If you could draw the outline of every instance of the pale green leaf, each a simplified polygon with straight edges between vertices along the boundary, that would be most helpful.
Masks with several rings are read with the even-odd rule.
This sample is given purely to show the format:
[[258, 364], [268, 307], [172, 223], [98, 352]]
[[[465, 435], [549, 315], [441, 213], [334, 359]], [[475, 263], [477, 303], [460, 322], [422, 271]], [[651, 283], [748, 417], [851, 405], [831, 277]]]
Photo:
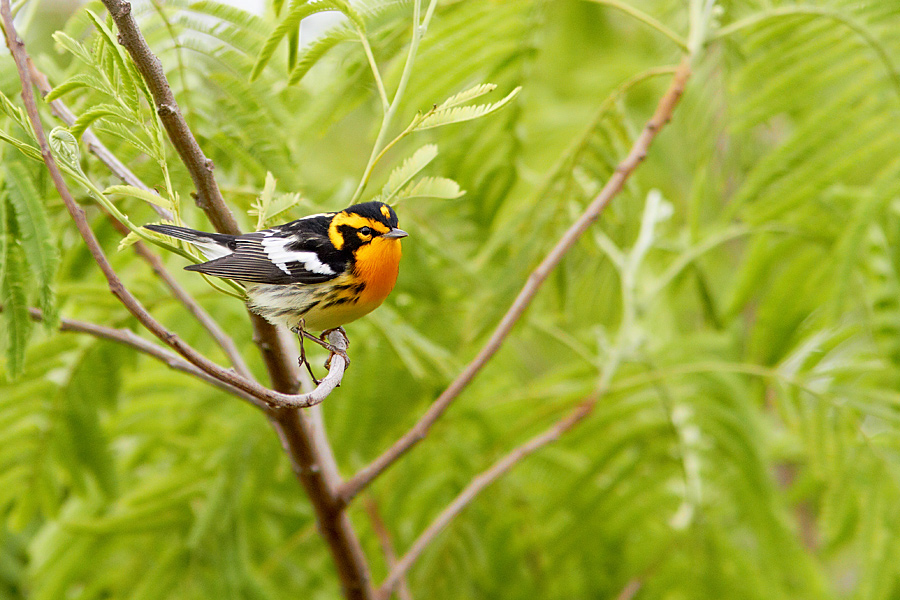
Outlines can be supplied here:
[[58, 31], [53, 34], [54, 40], [61, 46], [87, 65], [94, 65], [94, 60], [92, 54], [85, 46], [71, 37], [63, 31]]
[[127, 105], [136, 113], [139, 109], [139, 103], [136, 83], [132, 80], [131, 73], [125, 64], [132, 59], [126, 55], [124, 50], [118, 42], [116, 35], [107, 27], [106, 23], [90, 10], [85, 10], [86, 13], [96, 27], [110, 54], [113, 58], [118, 69], [119, 77], [123, 85]]
[[436, 110], [420, 118], [413, 128], [414, 131], [423, 130], [456, 123], [472, 120], [492, 113], [507, 105], [520, 91], [522, 87], [517, 87], [504, 98], [494, 103], [470, 106], [456, 106], [452, 108]]
[[5, 166], [8, 196], [13, 209], [25, 257], [37, 281], [40, 292], [40, 306], [46, 313], [48, 325], [52, 325], [54, 321], [53, 283], [59, 258], [44, 205], [29, 172], [21, 163], [9, 160]]
[[248, 214], [257, 216], [257, 221], [256, 230], [264, 229], [264, 224], [268, 216], [269, 207], [273, 199], [276, 187], [276, 180], [271, 172], [267, 172], [265, 180], [264, 187], [262, 191], [254, 203]]
[[74, 90], [84, 88], [90, 88], [105, 93], [109, 93], [103, 81], [91, 74], [85, 73], [77, 73], [61, 84], [53, 88], [44, 98], [48, 103], [60, 98], [66, 94]]
[[397, 194], [397, 201], [413, 198], [428, 198], [451, 199], [458, 198], [465, 194], [456, 181], [447, 178], [439, 177], [425, 177], [414, 182], [406, 187]]
[[6, 263], [3, 270], [5, 275], [0, 285], [0, 298], [3, 306], [2, 317], [6, 331], [6, 355], [7, 361], [6, 370], [10, 378], [16, 378], [22, 373], [25, 359], [25, 351], [29, 332], [31, 327], [25, 290], [26, 275], [20, 248], [17, 244], [10, 244], [6, 253]]
[[[308, 16], [319, 12], [339, 10], [337, 4], [330, 0], [322, 0], [313, 4], [304, 1], [294, 2], [285, 17], [271, 33], [265, 41], [251, 72], [250, 81], [256, 80], [271, 59], [281, 40], [287, 35], [298, 32], [301, 21]], [[293, 67], [293, 63], [288, 66]]]
[[487, 83], [485, 84], [480, 84], [469, 89], [452, 96], [436, 107], [436, 110], [442, 110], [452, 108], [468, 102], [493, 91], [497, 88], [496, 84]]
[[110, 104], [99, 104], [89, 109], [80, 115], [70, 128], [70, 132], [77, 138], [81, 137], [86, 129], [95, 121], [102, 118], [117, 118], [127, 121], [131, 121], [130, 117], [122, 111], [120, 107]]
[[357, 38], [357, 33], [353, 30], [345, 26], [338, 26], [327, 32], [311, 43], [302, 54], [296, 65], [292, 70], [288, 81], [289, 85], [293, 85], [299, 82], [316, 63], [327, 53], [339, 43], [351, 40]]
[[105, 195], [113, 194], [132, 197], [169, 210], [174, 210], [173, 204], [170, 200], [150, 191], [141, 189], [130, 185], [122, 185], [115, 185], [107, 187], [103, 192]]
[[387, 202], [393, 197], [423, 169], [434, 160], [438, 153], [438, 147], [434, 144], [427, 144], [417, 150], [398, 167], [393, 170], [389, 178], [382, 191], [382, 201]]

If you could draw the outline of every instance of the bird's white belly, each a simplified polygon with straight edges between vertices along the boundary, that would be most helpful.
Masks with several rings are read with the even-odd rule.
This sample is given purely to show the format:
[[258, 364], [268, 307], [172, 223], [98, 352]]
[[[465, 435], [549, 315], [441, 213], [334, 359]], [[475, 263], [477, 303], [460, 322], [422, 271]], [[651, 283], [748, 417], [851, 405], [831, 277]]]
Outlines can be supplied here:
[[357, 297], [341, 303], [348, 295], [337, 291], [335, 282], [330, 281], [319, 285], [302, 284], [298, 285], [277, 285], [261, 284], [248, 289], [249, 305], [252, 310], [274, 324], [291, 328], [299, 326], [303, 321], [303, 328], [308, 331], [322, 331], [338, 327], [364, 316], [379, 306], [381, 302], [363, 302]]

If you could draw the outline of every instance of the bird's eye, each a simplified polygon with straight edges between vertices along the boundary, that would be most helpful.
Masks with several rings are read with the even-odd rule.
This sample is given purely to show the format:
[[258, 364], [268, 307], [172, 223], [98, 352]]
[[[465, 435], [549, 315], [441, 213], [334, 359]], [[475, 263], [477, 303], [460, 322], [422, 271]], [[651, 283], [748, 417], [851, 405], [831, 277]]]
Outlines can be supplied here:
[[372, 232], [371, 228], [367, 227], [363, 227], [359, 229], [359, 234], [362, 236], [369, 236], [373, 233]]

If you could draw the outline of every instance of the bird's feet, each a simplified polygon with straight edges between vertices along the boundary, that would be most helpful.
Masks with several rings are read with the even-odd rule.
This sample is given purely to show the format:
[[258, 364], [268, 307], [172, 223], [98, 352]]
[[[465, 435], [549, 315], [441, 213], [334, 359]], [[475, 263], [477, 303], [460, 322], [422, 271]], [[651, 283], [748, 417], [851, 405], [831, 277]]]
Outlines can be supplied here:
[[325, 368], [330, 369], [332, 359], [334, 355], [340, 356], [345, 362], [345, 370], [349, 368], [350, 360], [346, 350], [342, 350], [325, 341], [328, 335], [334, 332], [338, 332], [343, 336], [346, 346], [349, 346], [349, 339], [343, 327], [338, 327], [324, 331], [320, 338], [321, 345], [330, 351], [330, 354], [325, 363]]
[[319, 338], [309, 333], [303, 328], [304, 324], [301, 320], [300, 326], [291, 328], [291, 331], [297, 335], [300, 341], [300, 348], [301, 352], [300, 363], [301, 366], [305, 365], [311, 377], [317, 386], [321, 383], [314, 375], [310, 364], [306, 357], [304, 346], [304, 339], [308, 339], [321, 346], [331, 353], [325, 363], [325, 368], [330, 369], [332, 356], [337, 355], [344, 359], [345, 363], [345, 369], [349, 367], [350, 361], [347, 352], [326, 341], [327, 336], [331, 333], [337, 331], [343, 335], [346, 345], [349, 345], [349, 340], [346, 333], [342, 327], [326, 330]]
[[301, 319], [299, 326], [292, 327], [290, 330], [299, 337], [300, 349], [300, 356], [298, 360], [299, 365], [301, 368], [305, 366], [315, 386], [319, 386], [320, 382], [315, 376], [310, 363], [306, 356], [304, 342], [304, 337], [310, 336], [303, 330], [304, 323]]

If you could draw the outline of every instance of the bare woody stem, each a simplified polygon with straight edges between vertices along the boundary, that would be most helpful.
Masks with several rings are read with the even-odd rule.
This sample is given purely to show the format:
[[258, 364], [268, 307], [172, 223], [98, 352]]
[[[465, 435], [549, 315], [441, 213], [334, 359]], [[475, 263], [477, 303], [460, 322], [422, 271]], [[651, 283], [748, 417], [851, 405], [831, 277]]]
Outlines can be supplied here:
[[488, 469], [475, 477], [455, 499], [450, 502], [414, 542], [409, 549], [395, 564], [379, 589], [377, 597], [381, 600], [388, 600], [394, 588], [411, 566], [424, 550], [449, 523], [456, 516], [483, 490], [506, 473], [519, 462], [539, 449], [556, 440], [583, 420], [591, 413], [597, 401], [595, 397], [585, 401], [550, 428], [507, 454]]
[[[173, 369], [189, 374], [242, 399], [259, 408], [266, 408], [265, 404], [251, 395], [226, 384], [204, 372], [172, 352], [137, 335], [129, 329], [116, 329], [74, 319], [62, 318], [58, 329], [62, 332], [69, 332], [82, 333], [124, 345], [157, 359]], [[29, 314], [34, 321], [43, 321], [43, 312], [36, 308], [29, 308]]]
[[[378, 539], [389, 569], [392, 571], [396, 568], [397, 558], [392, 539], [390, 533], [381, 516], [377, 502], [373, 498], [369, 497], [365, 499], [365, 508], [374, 531]], [[412, 600], [412, 596], [408, 584], [405, 577], [400, 576], [397, 581], [397, 594], [400, 600]]]
[[[22, 41], [17, 34], [10, 13], [9, 0], [1, 0], [0, 13], [6, 34], [6, 42], [15, 61], [22, 85], [22, 97], [26, 112], [34, 130], [43, 158], [54, 184], [91, 254], [106, 278], [111, 291], [122, 303], [149, 331], [203, 371], [225, 383], [246, 392], [267, 403], [278, 406], [303, 407], [320, 402], [323, 398], [320, 392], [310, 395], [290, 395], [268, 389], [212, 362], [152, 317], [139, 301], [123, 284], [109, 262], [88, 223], [84, 212], [74, 199], [50, 150], [38, 111], [27, 66], [28, 58]], [[330, 388], [336, 387], [345, 366], [342, 358], [336, 356], [338, 373], [332, 369], [335, 376], [329, 384]], [[343, 343], [332, 338], [332, 342]]]
[[575, 223], [571, 226], [528, 278], [525, 284], [483, 348], [461, 373], [435, 401], [415, 425], [386, 451], [344, 483], [339, 492], [345, 503], [349, 501], [428, 434], [431, 427], [499, 349], [516, 323], [526, 310], [548, 276], [591, 224], [597, 220], [602, 212], [621, 190], [626, 180], [645, 158], [650, 147], [660, 130], [670, 119], [691, 73], [690, 58], [686, 56], [676, 70], [669, 88], [660, 100], [654, 113], [634, 143], [628, 155], [618, 166], [603, 188]]
[[212, 172], [214, 167], [212, 161], [205, 156], [183, 117], [166, 78], [161, 61], [152, 53], [134, 19], [130, 2], [123, 0], [102, 0], [119, 30], [119, 41], [129, 53], [146, 83], [153, 97], [157, 113], [183, 163], [187, 167], [198, 193], [197, 204], [206, 214], [217, 231], [234, 235], [240, 234], [239, 227], [232, 213], [225, 203]]

